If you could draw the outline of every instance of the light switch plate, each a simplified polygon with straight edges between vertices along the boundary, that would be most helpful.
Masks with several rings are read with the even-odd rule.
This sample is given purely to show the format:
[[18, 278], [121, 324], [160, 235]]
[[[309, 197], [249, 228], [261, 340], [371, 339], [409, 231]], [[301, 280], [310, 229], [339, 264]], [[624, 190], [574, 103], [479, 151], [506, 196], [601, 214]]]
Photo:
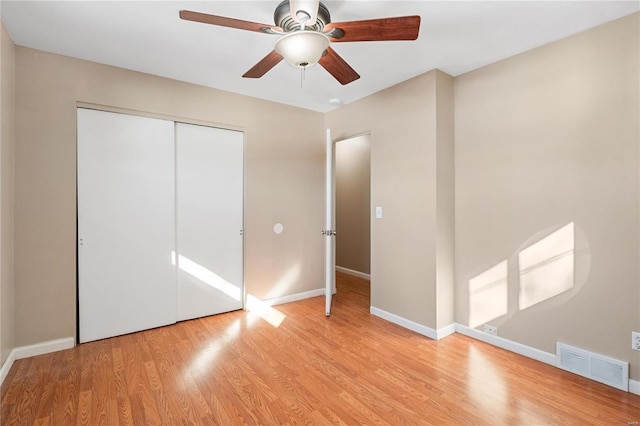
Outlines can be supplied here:
[[376, 219], [382, 219], [383, 214], [382, 211], [382, 207], [377, 206], [375, 211]]

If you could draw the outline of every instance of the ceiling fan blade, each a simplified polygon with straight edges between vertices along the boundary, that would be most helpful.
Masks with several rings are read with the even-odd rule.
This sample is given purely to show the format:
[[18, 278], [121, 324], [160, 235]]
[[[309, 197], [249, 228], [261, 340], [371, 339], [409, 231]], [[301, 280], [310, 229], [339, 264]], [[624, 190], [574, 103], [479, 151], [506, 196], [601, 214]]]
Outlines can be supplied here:
[[332, 42], [350, 42], [373, 41], [415, 40], [418, 36], [421, 18], [417, 16], [408, 16], [357, 21], [330, 23], [325, 26], [323, 31], [329, 36]]
[[341, 57], [330, 47], [327, 47], [325, 56], [322, 56], [318, 63], [343, 85], [348, 84], [360, 78], [359, 74]]
[[274, 50], [267, 55], [249, 70], [241, 77], [248, 78], [260, 78], [270, 70], [284, 58]]
[[256, 32], [269, 32], [270, 30], [276, 32], [282, 32], [282, 29], [273, 25], [264, 24], [220, 16], [186, 10], [182, 10], [178, 13], [181, 19], [186, 20], [208, 24]]

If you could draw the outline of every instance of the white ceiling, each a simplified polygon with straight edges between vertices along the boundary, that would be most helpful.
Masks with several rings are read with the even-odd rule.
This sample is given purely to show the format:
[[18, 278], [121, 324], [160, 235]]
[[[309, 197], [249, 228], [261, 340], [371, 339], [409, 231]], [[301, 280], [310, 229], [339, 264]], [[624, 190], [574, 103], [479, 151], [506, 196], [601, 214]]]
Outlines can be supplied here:
[[245, 79], [240, 76], [273, 49], [276, 36], [179, 20], [178, 11], [184, 9], [269, 24], [273, 23], [273, 11], [281, 0], [237, 1], [11, 1], [1, 0], [0, 16], [16, 44], [220, 89], [322, 112], [336, 108], [328, 103], [333, 98], [341, 99], [346, 104], [435, 68], [456, 76], [474, 69], [640, 10], [640, 1], [394, 1], [327, 0], [322, 2], [330, 9], [332, 22], [336, 22], [418, 14], [422, 19], [418, 41], [335, 43], [331, 46], [361, 75], [360, 79], [343, 87], [320, 66], [309, 67], [303, 82], [300, 72], [283, 61], [260, 79]]

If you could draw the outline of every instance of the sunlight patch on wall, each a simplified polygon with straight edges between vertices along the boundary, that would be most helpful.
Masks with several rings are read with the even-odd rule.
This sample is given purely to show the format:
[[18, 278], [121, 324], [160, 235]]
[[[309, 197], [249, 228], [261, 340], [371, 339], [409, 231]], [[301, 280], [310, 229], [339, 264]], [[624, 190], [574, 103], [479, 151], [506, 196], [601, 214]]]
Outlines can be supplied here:
[[473, 278], [469, 280], [470, 307], [469, 314], [469, 325], [472, 329], [476, 327], [508, 313], [508, 261], [504, 260], [493, 267], [485, 271]]
[[290, 288], [294, 286], [299, 280], [301, 275], [301, 266], [300, 261], [287, 269], [285, 273], [274, 283], [270, 287], [269, 292], [265, 295], [264, 299], [269, 299], [283, 296], [288, 292]]
[[519, 307], [522, 310], [549, 299], [573, 288], [574, 284], [574, 264], [575, 250], [574, 223], [571, 222], [538, 242], [523, 250], [518, 255], [520, 280]]

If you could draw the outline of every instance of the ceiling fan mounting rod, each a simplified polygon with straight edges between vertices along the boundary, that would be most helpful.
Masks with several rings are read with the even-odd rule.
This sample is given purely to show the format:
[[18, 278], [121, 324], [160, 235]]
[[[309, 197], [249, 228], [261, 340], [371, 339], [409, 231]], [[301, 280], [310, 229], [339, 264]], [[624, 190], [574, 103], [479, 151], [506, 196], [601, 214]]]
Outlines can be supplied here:
[[301, 10], [300, 10], [296, 12], [296, 16], [298, 20], [303, 21], [307, 21], [311, 19], [311, 17], [308, 12]]
[[296, 14], [301, 30], [305, 30], [306, 23], [311, 19], [310, 15], [306, 12], [301, 10], [296, 13]]
[[[326, 6], [320, 2], [319, 4], [316, 21], [313, 25], [307, 25], [303, 26], [292, 17], [290, 11], [290, 5], [289, 0], [283, 0], [276, 8], [274, 12], [274, 22], [278, 27], [282, 28], [284, 32], [290, 32], [302, 30], [302, 29], [321, 32], [325, 26], [331, 22], [330, 13]], [[304, 13], [306, 11], [300, 11]]]

